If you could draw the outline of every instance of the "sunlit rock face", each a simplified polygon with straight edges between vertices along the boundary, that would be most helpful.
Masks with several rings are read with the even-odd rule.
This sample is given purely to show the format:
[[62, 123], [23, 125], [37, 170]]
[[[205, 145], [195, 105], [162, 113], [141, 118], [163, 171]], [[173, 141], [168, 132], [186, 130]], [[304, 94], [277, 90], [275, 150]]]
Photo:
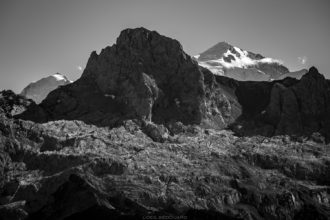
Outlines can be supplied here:
[[56, 73], [56, 74], [43, 78], [35, 82], [30, 83], [29, 85], [22, 90], [21, 95], [27, 97], [25, 98], [31, 99], [36, 103], [38, 104], [42, 102], [47, 96], [50, 92], [54, 90], [60, 86], [65, 85], [72, 83], [67, 77], [59, 73]]

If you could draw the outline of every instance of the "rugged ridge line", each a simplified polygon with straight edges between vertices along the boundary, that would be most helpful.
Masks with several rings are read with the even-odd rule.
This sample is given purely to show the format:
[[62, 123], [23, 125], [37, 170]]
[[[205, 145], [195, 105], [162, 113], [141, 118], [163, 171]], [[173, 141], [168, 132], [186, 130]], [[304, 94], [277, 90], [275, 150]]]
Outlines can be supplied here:
[[98, 56], [94, 51], [90, 57], [81, 78], [72, 84], [53, 91], [40, 105], [49, 114], [47, 118], [40, 121], [59, 119], [80, 119], [90, 123], [102, 125], [109, 125], [126, 118], [137, 118], [148, 121], [153, 120], [159, 122], [165, 122], [173, 119], [187, 123], [200, 123], [202, 116], [203, 108], [202, 104], [204, 96], [203, 77], [196, 62], [182, 50], [182, 47], [178, 41], [160, 35], [156, 32], [152, 32], [143, 28], [129, 29], [122, 31], [115, 45], [103, 49]]
[[246, 135], [259, 134], [269, 136], [277, 134], [308, 135], [318, 132], [329, 138], [329, 90], [329, 82], [313, 67], [299, 80], [288, 77], [282, 80], [267, 82], [238, 81], [213, 74], [208, 70], [199, 66], [197, 62], [184, 52], [180, 42], [143, 28], [123, 30], [115, 44], [102, 50], [99, 55], [94, 51], [90, 57], [81, 78], [73, 83], [54, 90], [39, 106], [38, 115], [35, 114], [35, 108], [22, 114], [19, 118], [44, 122], [61, 119], [74, 120], [81, 120], [89, 124], [114, 127], [129, 119], [137, 119], [145, 123], [153, 122], [158, 124], [162, 124], [169, 128], [174, 123], [195, 124], [210, 128], [222, 129], [228, 127], [233, 128], [237, 134]]

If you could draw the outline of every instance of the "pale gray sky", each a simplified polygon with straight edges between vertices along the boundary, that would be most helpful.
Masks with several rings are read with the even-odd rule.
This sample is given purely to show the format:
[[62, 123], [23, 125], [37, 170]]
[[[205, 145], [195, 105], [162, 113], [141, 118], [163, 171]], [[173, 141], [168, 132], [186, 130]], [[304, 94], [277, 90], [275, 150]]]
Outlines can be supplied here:
[[179, 40], [188, 54], [193, 55], [200, 53], [220, 41], [226, 41], [238, 47], [274, 58], [281, 59], [292, 71], [314, 65], [330, 79], [330, 0], [198, 0], [60, 0], [0, 0], [0, 89], [11, 89], [18, 92], [30, 82], [57, 72], [63, 73], [73, 80], [79, 78], [91, 52], [113, 44], [121, 31], [126, 28], [144, 27]]

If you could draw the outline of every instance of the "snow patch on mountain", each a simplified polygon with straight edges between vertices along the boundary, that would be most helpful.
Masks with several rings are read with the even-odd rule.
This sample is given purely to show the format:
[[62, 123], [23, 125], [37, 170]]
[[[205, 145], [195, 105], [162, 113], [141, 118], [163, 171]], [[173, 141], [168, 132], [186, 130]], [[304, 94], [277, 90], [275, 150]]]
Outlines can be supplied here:
[[[283, 62], [282, 61], [271, 58], [263, 58], [258, 60], [254, 59], [252, 59], [248, 56], [250, 52], [241, 49], [237, 47], [233, 47], [234, 49], [237, 53], [233, 53], [232, 50], [229, 49], [224, 53], [222, 58], [213, 60], [208, 60], [207, 62], [208, 64], [205, 64], [205, 62], [201, 62], [201, 64], [207, 66], [211, 63], [211, 66], [218, 66], [215, 64], [218, 64], [226, 68], [247, 68], [252, 66], [257, 65], [260, 63], [266, 63], [270, 64], [272, 63], [283, 64]], [[201, 55], [196, 55], [195, 57], [197, 60], [200, 56]], [[224, 59], [229, 58], [229, 61]]]
[[279, 60], [262, 56], [262, 55], [253, 53], [231, 45], [226, 42], [221, 42], [202, 53], [193, 57], [198, 61], [199, 65], [210, 70], [214, 74], [227, 76], [238, 80], [242, 80], [267, 81], [279, 75], [289, 72], [287, 68], [283, 66], [283, 62]]
[[67, 80], [69, 79], [65, 76], [59, 73], [57, 73], [51, 76], [53, 77], [58, 81], [68, 81], [73, 82], [71, 80]]

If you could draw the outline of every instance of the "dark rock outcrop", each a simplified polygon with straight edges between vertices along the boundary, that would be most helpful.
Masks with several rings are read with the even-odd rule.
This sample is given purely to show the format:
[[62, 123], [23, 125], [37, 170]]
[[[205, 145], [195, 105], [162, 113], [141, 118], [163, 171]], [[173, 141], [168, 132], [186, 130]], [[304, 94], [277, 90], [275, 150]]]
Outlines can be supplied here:
[[9, 90], [2, 90], [4, 91], [0, 91], [0, 114], [4, 114], [6, 117], [10, 117], [11, 118], [17, 115], [19, 115], [26, 111], [28, 109], [35, 110], [39, 107], [34, 103], [34, 101], [27, 99], [23, 96], [19, 95], [16, 95], [13, 91]]
[[[241, 82], [227, 79], [224, 77], [216, 76], [216, 87], [224, 88], [229, 86], [231, 90], [230, 94], [222, 92], [232, 103], [236, 103], [239, 114], [234, 117], [234, 122], [230, 125], [233, 127], [237, 126], [241, 127], [239, 133], [242, 135], [254, 135], [259, 134], [268, 136], [282, 134], [286, 134], [298, 136], [311, 136], [314, 132], [318, 132], [324, 136], [329, 142], [330, 134], [330, 90], [329, 81], [322, 76], [314, 66], [299, 80], [291, 78], [286, 78], [282, 80], [269, 82]], [[213, 93], [217, 89], [212, 89]]]
[[283, 79], [287, 77], [289, 77], [297, 79], [302, 79], [300, 78], [308, 72], [308, 70], [306, 69], [302, 69], [297, 71], [284, 74], [283, 74], [277, 79], [279, 80]]
[[266, 118], [274, 125], [276, 134], [287, 134], [310, 135], [317, 130], [329, 138], [330, 132], [330, 88], [328, 83], [324, 76], [320, 74], [316, 68], [312, 67], [301, 79], [301, 80], [293, 85], [285, 85], [285, 83], [277, 83], [273, 86], [269, 104], [266, 110]]
[[160, 35], [156, 32], [142, 28], [122, 30], [115, 45], [103, 49], [98, 56], [94, 51], [90, 57], [81, 78], [68, 86], [62, 87], [54, 91], [41, 103], [41, 107], [49, 114], [48, 120], [61, 119], [79, 119], [90, 123], [102, 125], [112, 125], [119, 121], [129, 118], [138, 118], [148, 121], [165, 122], [171, 120], [177, 120], [186, 123], [200, 123], [203, 112], [203, 99], [204, 95], [203, 76], [196, 62], [182, 50], [182, 47], [178, 41]]

